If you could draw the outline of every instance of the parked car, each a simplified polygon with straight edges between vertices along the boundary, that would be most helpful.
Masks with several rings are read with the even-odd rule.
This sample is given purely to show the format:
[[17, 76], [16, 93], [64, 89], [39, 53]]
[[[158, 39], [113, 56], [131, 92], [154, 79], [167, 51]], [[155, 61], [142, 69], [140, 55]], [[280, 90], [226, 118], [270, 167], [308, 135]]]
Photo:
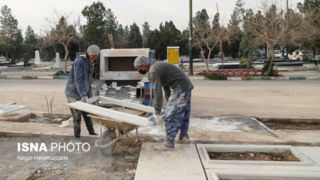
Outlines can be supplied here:
[[305, 58], [312, 58], [312, 53], [308, 50], [297, 50], [293, 51], [293, 52], [289, 54], [289, 59], [294, 60], [303, 60]]
[[280, 50], [274, 50], [274, 57], [277, 58], [282, 58], [282, 51]]

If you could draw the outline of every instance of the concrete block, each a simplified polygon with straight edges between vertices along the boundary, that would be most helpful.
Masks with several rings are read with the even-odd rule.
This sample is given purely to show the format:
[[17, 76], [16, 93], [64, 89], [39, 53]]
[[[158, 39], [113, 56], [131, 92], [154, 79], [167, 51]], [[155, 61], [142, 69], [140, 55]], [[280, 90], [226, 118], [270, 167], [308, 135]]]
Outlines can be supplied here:
[[67, 79], [67, 77], [65, 76], [53, 76], [53, 79]]
[[289, 80], [289, 77], [270, 77], [271, 80]]
[[315, 162], [319, 167], [320, 165], [320, 147], [309, 147], [299, 146], [294, 148], [296, 148], [296, 149], [300, 151], [312, 161]]
[[271, 80], [271, 78], [269, 77], [253, 77], [252, 80]]
[[0, 79], [7, 79], [7, 75], [0, 75]]
[[229, 179], [232, 180], [319, 180], [319, 174], [318, 172], [308, 171], [306, 172], [293, 170], [289, 171], [279, 170], [274, 169], [270, 170], [244, 169], [234, 169], [230, 170], [226, 169], [206, 169], [206, 173], [209, 180]]
[[253, 77], [252, 80], [262, 80], [262, 78], [260, 77]]
[[22, 79], [22, 76], [8, 75], [7, 74], [7, 79]]
[[157, 144], [154, 143], [144, 143], [141, 150], [136, 173], [135, 180], [171, 180], [183, 179], [186, 180], [205, 180], [206, 178], [205, 173], [202, 166], [198, 155], [197, 150], [194, 144], [185, 145], [181, 144], [176, 144], [174, 151], [157, 151], [153, 150], [153, 146]]
[[[211, 145], [205, 144], [203, 145], [199, 144], [197, 145], [200, 157], [204, 166], [208, 179], [213, 180], [217, 176], [222, 179], [230, 179], [245, 180], [249, 179], [262, 180], [287, 179], [299, 180], [302, 179], [313, 180], [320, 179], [320, 168], [318, 164], [320, 157], [313, 161], [312, 159], [320, 154], [320, 148], [308, 147], [278, 146], [272, 145]], [[211, 160], [208, 155], [208, 152], [278, 152], [289, 151], [297, 157], [300, 161], [296, 162], [286, 161], [255, 161], [233, 160]]]
[[320, 80], [320, 76], [309, 76], [305, 78], [307, 79], [305, 80]]
[[240, 77], [227, 77], [227, 80], [238, 81], [243, 79]]
[[277, 80], [289, 80], [289, 77], [278, 77]]
[[38, 76], [38, 79], [54, 79], [53, 76]]

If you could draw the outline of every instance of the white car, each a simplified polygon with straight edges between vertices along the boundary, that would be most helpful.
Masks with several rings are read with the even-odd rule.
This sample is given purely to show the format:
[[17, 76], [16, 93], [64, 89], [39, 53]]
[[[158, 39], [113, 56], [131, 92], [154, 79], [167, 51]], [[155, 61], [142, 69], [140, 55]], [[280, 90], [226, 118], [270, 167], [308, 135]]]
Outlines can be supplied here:
[[305, 56], [306, 57], [312, 58], [312, 55], [310, 51], [306, 50], [297, 50], [293, 51], [293, 52], [289, 54], [289, 59], [294, 60], [303, 60]]
[[274, 57], [277, 58], [282, 58], [282, 51], [280, 50], [275, 50], [274, 53]]

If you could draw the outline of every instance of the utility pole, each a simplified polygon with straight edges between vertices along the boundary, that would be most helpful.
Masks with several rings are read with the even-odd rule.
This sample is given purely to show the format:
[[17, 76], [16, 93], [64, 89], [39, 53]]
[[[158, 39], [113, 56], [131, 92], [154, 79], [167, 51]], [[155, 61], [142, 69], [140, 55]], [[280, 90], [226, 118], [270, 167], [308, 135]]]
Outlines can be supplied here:
[[193, 67], [192, 52], [192, 29], [193, 25], [192, 20], [192, 0], [189, 0], [189, 74], [192, 75], [193, 75]]
[[289, 54], [288, 49], [288, 43], [289, 39], [288, 35], [289, 31], [289, 9], [288, 4], [289, 6], [289, 0], [287, 0], [286, 3], [286, 15], [287, 19], [286, 34], [286, 45], [285, 49], [283, 53], [284, 55], [284, 59], [288, 59], [288, 52]]

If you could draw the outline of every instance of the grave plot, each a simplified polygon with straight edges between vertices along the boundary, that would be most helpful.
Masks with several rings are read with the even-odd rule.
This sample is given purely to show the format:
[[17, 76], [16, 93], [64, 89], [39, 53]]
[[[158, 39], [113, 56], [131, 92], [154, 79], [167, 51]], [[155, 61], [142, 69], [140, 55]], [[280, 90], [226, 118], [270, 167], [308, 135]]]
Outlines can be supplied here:
[[261, 119], [257, 119], [261, 122], [269, 128], [269, 129], [274, 130], [320, 130], [320, 121], [316, 120], [308, 119], [287, 119], [273, 118], [269, 119], [265, 118], [266, 119], [262, 118]]
[[[313, 157], [308, 156], [298, 149], [291, 146], [257, 145], [222, 145], [198, 144], [197, 146], [201, 160], [208, 178], [209, 179], [248, 180], [246, 179], [264, 180], [287, 179], [292, 179], [296, 180], [301, 179], [320, 179], [320, 168], [318, 164], [312, 160]], [[319, 149], [315, 149], [318, 153], [320, 153]]]
[[235, 160], [254, 161], [299, 161], [299, 159], [294, 156], [290, 151], [286, 151], [284, 152], [276, 152], [278, 153], [272, 152], [210, 152], [208, 153], [211, 160]]

